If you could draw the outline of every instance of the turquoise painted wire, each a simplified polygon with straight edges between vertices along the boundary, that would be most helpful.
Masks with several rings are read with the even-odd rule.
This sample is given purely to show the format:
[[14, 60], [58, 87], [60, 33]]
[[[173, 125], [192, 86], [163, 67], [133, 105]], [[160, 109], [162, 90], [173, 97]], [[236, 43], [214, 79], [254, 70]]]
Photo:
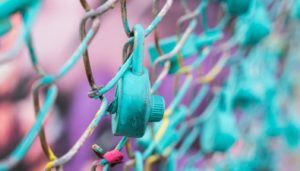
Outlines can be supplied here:
[[135, 166], [135, 170], [138, 171], [143, 171], [143, 163], [142, 154], [138, 151], [136, 151], [134, 155], [135, 155], [135, 159], [136, 161]]
[[[193, 99], [189, 108], [189, 113], [188, 111], [187, 116], [192, 114], [194, 113], [196, 109], [203, 100], [206, 95], [207, 95], [209, 88], [209, 86], [208, 85], [204, 85], [201, 89]], [[179, 136], [179, 139], [175, 142], [174, 142], [170, 145], [176, 145], [180, 140], [186, 132], [188, 129], [187, 125], [185, 124], [183, 124], [180, 128], [178, 132]], [[183, 142], [183, 146], [185, 142], [187, 144], [182, 148], [186, 148], [186, 150], [190, 147], [189, 144], [191, 144], [195, 141], [192, 139], [197, 137], [197, 134], [193, 133], [193, 130], [189, 135], [190, 137], [191, 133], [193, 135], [189, 138], [186, 138]], [[197, 127], [198, 129], [200, 128], [198, 127]], [[179, 154], [181, 154], [180, 152]]]
[[180, 157], [184, 154], [186, 153], [193, 143], [197, 138], [200, 134], [200, 128], [198, 127], [194, 127], [192, 131], [193, 132], [190, 132], [183, 142], [179, 149], [178, 150], [178, 156]]
[[201, 102], [202, 102], [204, 98], [207, 94], [209, 90], [209, 86], [207, 85], [203, 85], [201, 88], [200, 92], [199, 90], [198, 92], [191, 102], [190, 105], [189, 109], [189, 113], [190, 115], [194, 113]]
[[217, 109], [218, 103], [220, 99], [220, 96], [219, 95], [215, 95], [215, 96], [212, 100], [208, 107], [206, 109], [204, 113], [197, 118], [195, 119], [194, 126], [201, 124], [211, 117], [214, 113], [214, 110]]
[[33, 126], [20, 143], [17, 147], [11, 154], [10, 156], [1, 161], [0, 162], [0, 171], [10, 170], [13, 167], [24, 158], [25, 154], [27, 153], [33, 142], [38, 135], [42, 127], [44, 121], [46, 117], [49, 110], [53, 105], [57, 95], [57, 90], [56, 86], [52, 85], [48, 91], [45, 100], [45, 102], [38, 114], [36, 121]]
[[88, 137], [92, 134], [94, 130], [97, 126], [101, 119], [102, 119], [106, 112], [107, 106], [107, 100], [104, 95], [102, 102], [102, 103], [99, 110], [97, 112], [95, 116], [91, 122], [88, 127], [76, 142], [69, 151], [62, 156], [53, 161], [52, 160], [53, 164], [50, 166], [53, 168], [60, 166], [72, 159], [72, 158], [84, 143]]
[[201, 17], [203, 18], [201, 18], [202, 24], [204, 31], [207, 31], [208, 29], [207, 20], [206, 9], [208, 4], [208, 0], [204, 0], [202, 3], [202, 4], [199, 8], [199, 9], [202, 13]]
[[[182, 89], [180, 89], [180, 90], [176, 95], [174, 99], [171, 103], [169, 107], [169, 108], [172, 112], [178, 105], [186, 93], [192, 82], [192, 77], [187, 77], [182, 87]], [[156, 144], [155, 142], [152, 142], [148, 147], [143, 154], [143, 159], [147, 158], [152, 152], [155, 148]]]
[[[64, 66], [59, 70], [58, 74], [54, 76], [50, 76], [50, 75], [44, 77], [39, 80], [38, 85], [48, 85], [61, 78], [76, 64], [84, 52], [87, 48], [89, 42], [93, 36], [94, 34], [94, 30], [90, 30], [78, 48]], [[9, 165], [13, 165], [24, 157], [28, 150], [28, 149], [25, 148], [29, 148], [31, 144], [30, 140], [34, 139], [34, 133], [38, 134], [40, 130], [42, 125], [37, 125], [41, 122], [38, 120], [42, 118], [38, 117], [37, 121], [31, 130], [37, 130], [39, 131], [28, 134], [29, 138], [25, 138], [25, 140], [21, 145], [17, 147], [17, 149], [13, 152], [12, 157], [8, 158], [8, 163], [12, 163]], [[28, 19], [27, 26], [26, 24], [22, 36], [24, 40], [29, 32], [31, 21], [33, 21], [33, 17], [30, 15], [28, 15]], [[11, 166], [0, 163], [0, 170], [7, 170], [7, 166], [9, 167], [8, 168], [13, 166]], [[49, 102], [47, 104], [47, 100], [46, 99], [45, 105], [42, 109], [41, 108], [41, 112], [45, 112], [43, 111], [48, 110], [50, 109], [46, 108], [51, 106], [46, 106]], [[32, 58], [33, 60], [33, 64], [35, 64], [36, 59]], [[49, 91], [52, 90], [51, 93], [54, 91], [52, 87]]]
[[216, 27], [212, 28], [209, 28], [208, 24], [207, 23], [207, 15], [206, 11], [208, 4], [208, 0], [204, 0], [203, 2], [204, 3], [199, 6], [199, 11], [201, 11], [201, 19], [203, 28], [205, 32], [212, 30], [216, 31], [219, 30], [223, 30], [226, 25], [231, 17], [229, 13], [226, 13], [219, 23], [218, 23]]
[[80, 45], [63, 67], [62, 67], [56, 75], [52, 76], [53, 75], [48, 75], [40, 79], [40, 85], [48, 85], [52, 83], [57, 80], [61, 79], [64, 75], [68, 73], [78, 61], [87, 48], [89, 42], [94, 35], [95, 34], [94, 30], [90, 30], [87, 34], [85, 38], [83, 40]]
[[[134, 55], [138, 55], [139, 56], [143, 54], [138, 54], [138, 52], [144, 51], [142, 50], [136, 50], [134, 49], [132, 53], [130, 55], [126, 61], [120, 68], [116, 75], [104, 86], [100, 89], [98, 91], [98, 96], [100, 96], [104, 94], [113, 88], [116, 84], [124, 74], [127, 69], [128, 69], [131, 64], [138, 67], [134, 67], [136, 68], [139, 68], [139, 65], [137, 65], [141, 63], [142, 58], [137, 58], [140, 60], [138, 61], [133, 61], [133, 57]], [[136, 42], [131, 42], [129, 39], [128, 43], [139, 43], [143, 42], [143, 37], [139, 36], [139, 38], [137, 38]], [[139, 25], [134, 26], [137, 28], [141, 28], [141, 26]], [[138, 69], [141, 70], [141, 69], [142, 68]]]
[[[157, 26], [161, 21], [169, 9], [173, 2], [173, 0], [167, 0], [167, 1], [164, 7], [163, 8], [158, 14], [152, 21], [148, 27], [146, 28], [144, 34], [146, 38]], [[123, 23], [124, 27], [124, 28], [126, 32], [127, 33], [131, 32], [131, 28], [130, 28], [127, 16], [126, 17]], [[132, 41], [133, 38], [131, 36], [130, 40]], [[126, 6], [125, 9], [126, 11]]]
[[208, 55], [210, 50], [209, 50], [206, 52], [201, 53], [199, 57], [191, 64], [191, 70], [195, 70], [197, 68], [201, 65]]
[[193, 156], [188, 160], [184, 166], [184, 171], [189, 171], [194, 170], [193, 165], [197, 162], [198, 162], [204, 158], [203, 154], [199, 152]]
[[192, 80], [192, 76], [188, 77], [187, 77], [182, 87], [176, 95], [174, 99], [170, 104], [169, 108], [171, 111], [175, 111], [174, 110], [178, 105], [180, 103], [184, 96], [187, 92], [191, 84], [193, 79]]
[[[119, 151], [123, 148], [126, 143], [128, 139], [129, 138], [124, 136], [119, 142], [115, 148], [115, 149]], [[101, 161], [100, 159], [99, 165], [103, 165], [103, 170], [108, 170], [109, 166], [109, 164], [106, 159], [102, 159]], [[94, 166], [93, 169], [95, 169]]]
[[116, 75], [102, 88], [98, 91], [99, 95], [103, 95], [104, 94], [113, 88], [113, 87], [124, 74], [125, 72], [129, 67], [132, 61], [132, 59], [133, 58], [129, 57], [126, 62], [122, 65]]

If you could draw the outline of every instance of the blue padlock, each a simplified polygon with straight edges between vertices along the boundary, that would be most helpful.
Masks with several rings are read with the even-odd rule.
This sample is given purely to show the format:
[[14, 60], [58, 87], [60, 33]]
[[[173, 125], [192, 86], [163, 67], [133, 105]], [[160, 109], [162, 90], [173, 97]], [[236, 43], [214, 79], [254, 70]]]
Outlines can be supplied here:
[[236, 26], [237, 34], [238, 38], [240, 34], [240, 42], [243, 46], [254, 45], [261, 41], [263, 39], [267, 36], [268, 36], [271, 31], [271, 22], [269, 18], [268, 17], [267, 12], [264, 6], [260, 3], [255, 0], [254, 0], [251, 8], [247, 13], [242, 16], [239, 17]]
[[230, 92], [226, 89], [227, 91], [224, 90], [221, 95], [221, 97], [219, 101], [218, 108], [216, 109], [214, 114], [204, 123], [203, 127], [203, 131], [200, 137], [201, 148], [204, 153], [220, 152], [224, 152], [231, 148], [236, 141], [238, 134], [236, 126], [235, 117], [231, 110], [231, 104], [232, 102], [228, 95], [224, 94]]
[[151, 89], [149, 77], [147, 69], [142, 64], [144, 56], [144, 28], [140, 25], [134, 25], [134, 48], [130, 58], [132, 58], [132, 67], [126, 71], [122, 77], [118, 82], [115, 94], [115, 98], [114, 102], [110, 106], [110, 111], [113, 115], [112, 120], [112, 131], [114, 135], [126, 136], [131, 137], [142, 137], [146, 129], [148, 122], [156, 122], [160, 121], [163, 117], [165, 107], [164, 98], [160, 96], [151, 95], [150, 90]]
[[233, 115], [226, 113], [222, 113], [218, 112], [215, 114], [205, 124], [204, 122], [203, 133], [202, 131], [200, 142], [201, 140], [201, 146], [203, 153], [220, 152], [224, 152], [231, 148], [234, 143], [236, 142], [237, 136], [237, 130], [235, 127], [235, 120]]
[[236, 15], [240, 15], [245, 13], [248, 12], [250, 6], [252, 2], [252, 0], [226, 0], [226, 2], [227, 8], [230, 14]]
[[240, 71], [236, 75], [237, 80], [236, 91], [234, 97], [234, 107], [240, 107], [244, 109], [249, 109], [255, 105], [263, 104], [269, 99], [271, 99], [274, 94], [275, 90], [275, 82], [274, 77], [270, 70], [265, 66], [266, 64], [265, 59], [260, 56], [255, 56], [251, 55], [247, 59], [243, 61]]

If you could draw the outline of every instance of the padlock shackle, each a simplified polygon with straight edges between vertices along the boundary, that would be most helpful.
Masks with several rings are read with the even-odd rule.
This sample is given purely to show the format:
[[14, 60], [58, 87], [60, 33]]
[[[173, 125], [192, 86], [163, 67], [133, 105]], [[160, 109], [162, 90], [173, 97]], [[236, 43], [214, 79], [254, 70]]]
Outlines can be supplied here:
[[143, 68], [144, 50], [144, 31], [143, 27], [139, 24], [138, 24], [136, 25], [135, 25], [133, 29], [134, 29], [134, 46], [132, 54], [131, 53], [132, 59], [132, 71], [134, 74], [141, 75], [143, 72]]

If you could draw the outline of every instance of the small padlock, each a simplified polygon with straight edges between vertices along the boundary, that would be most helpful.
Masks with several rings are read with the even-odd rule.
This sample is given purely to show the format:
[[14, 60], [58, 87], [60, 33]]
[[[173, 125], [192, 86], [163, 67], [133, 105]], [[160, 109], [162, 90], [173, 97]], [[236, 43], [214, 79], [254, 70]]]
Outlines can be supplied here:
[[12, 25], [9, 18], [2, 18], [4, 19], [0, 19], [0, 36], [3, 36], [4, 35], [11, 30], [12, 26]]
[[218, 103], [218, 107], [213, 115], [204, 123], [203, 130], [200, 141], [201, 145], [201, 148], [204, 153], [219, 152], [224, 152], [231, 148], [232, 146], [236, 141], [238, 133], [236, 128], [235, 117], [233, 113], [232, 112], [232, 101], [229, 87], [225, 86], [224, 90], [221, 93], [220, 98]]
[[243, 109], [250, 109], [254, 106], [263, 104], [274, 96], [275, 88], [275, 80], [273, 75], [269, 68], [265, 67], [266, 63], [265, 59], [260, 56], [251, 55], [242, 64], [237, 76], [237, 80], [236, 91], [233, 98], [235, 107], [239, 107]]
[[271, 31], [271, 22], [269, 18], [268, 17], [267, 12], [264, 6], [260, 3], [256, 1], [255, 0], [252, 4], [251, 9], [244, 15], [240, 17], [239, 18], [237, 24], [236, 23], [237, 34], [242, 36], [240, 42], [243, 46], [254, 45], [256, 44], [266, 37]]
[[231, 148], [234, 143], [236, 142], [237, 136], [237, 130], [235, 127], [236, 123], [233, 115], [228, 113], [218, 112], [213, 115], [204, 125], [203, 130], [200, 141], [201, 141], [201, 147], [204, 153], [219, 152], [224, 152]]
[[244, 109], [248, 109], [256, 105], [261, 104], [265, 101], [266, 96], [265, 95], [265, 88], [263, 84], [259, 82], [261, 80], [257, 79], [248, 79], [250, 80], [245, 80], [239, 83], [234, 99], [234, 105], [235, 107], [239, 107]]
[[110, 106], [110, 111], [113, 115], [112, 120], [112, 131], [114, 135], [126, 136], [131, 137], [141, 137], [144, 135], [148, 122], [156, 122], [160, 121], [163, 117], [165, 107], [164, 98], [160, 96], [152, 95], [150, 92], [151, 87], [148, 72], [146, 68], [142, 64], [144, 56], [144, 28], [140, 25], [134, 25], [134, 48], [130, 58], [132, 58], [132, 67], [126, 71], [122, 77], [118, 82], [115, 94], [115, 98], [114, 102]]
[[225, 2], [227, 6], [227, 8], [230, 14], [236, 15], [240, 15], [245, 13], [248, 12], [249, 8], [251, 4], [252, 0], [226, 0], [226, 2]]

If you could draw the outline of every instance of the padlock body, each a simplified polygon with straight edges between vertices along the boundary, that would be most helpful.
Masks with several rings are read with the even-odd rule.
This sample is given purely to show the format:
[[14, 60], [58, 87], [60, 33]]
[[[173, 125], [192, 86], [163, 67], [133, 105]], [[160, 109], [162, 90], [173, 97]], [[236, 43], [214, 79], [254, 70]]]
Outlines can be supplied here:
[[269, 18], [268, 17], [267, 12], [265, 8], [262, 4], [253, 4], [250, 11], [246, 14], [240, 17], [237, 23], [237, 29], [240, 31], [237, 33], [243, 36], [241, 43], [244, 46], [254, 45], [258, 43], [267, 36], [268, 36], [271, 31], [271, 22]]
[[228, 150], [235, 142], [237, 138], [237, 132], [235, 126], [235, 121], [233, 116], [229, 114], [219, 113], [218, 113], [205, 123], [202, 134], [201, 135], [201, 147], [203, 151], [203, 152], [207, 153], [216, 152], [224, 152]]
[[148, 73], [144, 67], [143, 73], [140, 75], [132, 73], [131, 70], [126, 71], [123, 77], [119, 81], [117, 87], [116, 93], [117, 103], [117, 112], [113, 115], [112, 124], [112, 130], [114, 135], [119, 135], [131, 137], [142, 137], [145, 131], [147, 124], [150, 112], [151, 109], [149, 107], [151, 104], [150, 83]]

